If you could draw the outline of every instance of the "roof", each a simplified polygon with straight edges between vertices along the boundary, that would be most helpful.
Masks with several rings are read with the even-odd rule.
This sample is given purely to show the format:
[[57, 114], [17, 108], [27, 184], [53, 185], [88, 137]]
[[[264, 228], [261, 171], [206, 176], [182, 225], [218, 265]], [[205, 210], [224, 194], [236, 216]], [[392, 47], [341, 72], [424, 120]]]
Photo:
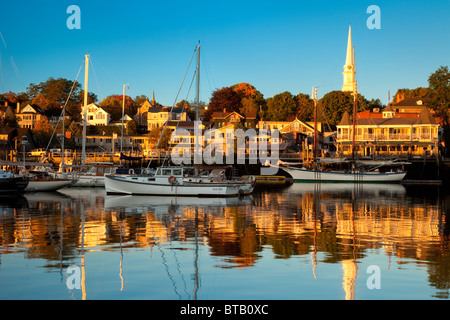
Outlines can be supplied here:
[[170, 113], [168, 112], [176, 113], [180, 113], [184, 112], [184, 108], [182, 107], [174, 107], [160, 106], [158, 107], [152, 107], [148, 108], [148, 112], [151, 113], [156, 113], [165, 112]]
[[406, 98], [393, 105], [391, 105], [395, 107], [400, 106], [404, 107], [413, 106], [415, 107], [420, 106], [424, 106], [428, 103], [426, 103], [426, 99], [422, 98]]
[[428, 108], [423, 108], [425, 109], [420, 113], [418, 118], [416, 124], [436, 124], [436, 122], [434, 118], [431, 114]]
[[[195, 127], [195, 122], [193, 121], [168, 121], [167, 123], [167, 127], [173, 127], [187, 129], [194, 129]], [[204, 127], [204, 125], [201, 126]]]
[[21, 114], [25, 112], [33, 112], [31, 111], [23, 111], [26, 109], [32, 108], [35, 112], [41, 114], [45, 114], [45, 112], [42, 108], [37, 105], [33, 104], [28, 104], [28, 105], [21, 109], [19, 113]]
[[[365, 118], [357, 120], [356, 125], [361, 126], [393, 126], [410, 125], [408, 126], [419, 124], [435, 125], [437, 123], [432, 116], [427, 112], [423, 112], [419, 118], [415, 117], [401, 118]], [[350, 122], [346, 123], [342, 123], [342, 120], [339, 126], [352, 125]]]
[[341, 120], [339, 124], [337, 125], [349, 125], [353, 123], [350, 121], [350, 117], [348, 112], [346, 111], [345, 111]]
[[214, 119], [225, 119], [229, 117], [234, 114], [237, 114], [239, 117], [249, 119], [256, 119], [257, 117], [257, 112], [253, 111], [245, 112], [229, 111], [228, 113], [225, 109], [225, 111], [219, 111], [213, 112], [212, 117]]

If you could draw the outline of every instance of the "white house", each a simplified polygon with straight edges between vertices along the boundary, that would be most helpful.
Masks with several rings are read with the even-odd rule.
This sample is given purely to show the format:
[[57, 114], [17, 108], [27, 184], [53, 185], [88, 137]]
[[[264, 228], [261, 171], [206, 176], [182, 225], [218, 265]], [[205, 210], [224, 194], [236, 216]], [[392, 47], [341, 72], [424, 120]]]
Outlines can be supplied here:
[[[87, 125], [95, 125], [93, 126], [102, 125], [108, 125], [110, 121], [110, 114], [103, 109], [99, 106], [93, 103], [88, 105], [87, 106]], [[84, 109], [82, 106], [81, 116], [84, 121]]]

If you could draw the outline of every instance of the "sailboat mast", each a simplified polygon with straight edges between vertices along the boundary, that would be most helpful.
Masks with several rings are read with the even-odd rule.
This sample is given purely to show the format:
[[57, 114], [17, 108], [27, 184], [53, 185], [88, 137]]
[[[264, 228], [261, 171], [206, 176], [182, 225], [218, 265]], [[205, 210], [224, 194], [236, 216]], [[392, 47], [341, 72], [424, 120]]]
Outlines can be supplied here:
[[200, 45], [198, 45], [197, 48], [197, 67], [196, 71], [197, 77], [197, 82], [196, 103], [196, 121], [200, 120], [199, 119], [199, 100], [200, 82]]
[[123, 95], [122, 112], [122, 116], [121, 133], [120, 151], [120, 165], [122, 165], [122, 161], [123, 143], [124, 125], [124, 118], [125, 100], [125, 96], [126, 84], [124, 84], [123, 87]]
[[[356, 127], [357, 107], [357, 84], [355, 79], [353, 82], [353, 96], [354, 100], [353, 109], [353, 125], [352, 146], [352, 160], [354, 163], [355, 159], [356, 145], [355, 139], [356, 135]], [[354, 67], [355, 65], [355, 47], [353, 47], [352, 54], [352, 63]]]
[[61, 163], [61, 171], [64, 175], [65, 171], [65, 105], [63, 106], [62, 117], [63, 117], [62, 122], [62, 143], [61, 141], [62, 146]]
[[194, 148], [194, 163], [197, 164], [201, 164], [201, 157], [200, 148], [199, 144], [200, 140], [199, 130], [201, 130], [201, 128], [199, 120], [199, 102], [200, 80], [200, 44], [198, 44], [196, 50], [197, 48], [197, 61], [196, 74], [197, 78], [196, 99], [196, 118], [194, 122], [195, 129], [194, 130], [194, 135], [195, 135], [194, 139], [195, 143]]
[[83, 129], [82, 150], [82, 165], [84, 165], [87, 159], [86, 154], [86, 137], [87, 131], [86, 133], [87, 127], [87, 118], [88, 86], [88, 82], [89, 62], [89, 55], [85, 55], [85, 73], [84, 94], [84, 114]]
[[317, 153], [317, 88], [316, 86], [313, 90], [314, 108], [314, 141], [313, 156], [313, 160], [315, 160]]

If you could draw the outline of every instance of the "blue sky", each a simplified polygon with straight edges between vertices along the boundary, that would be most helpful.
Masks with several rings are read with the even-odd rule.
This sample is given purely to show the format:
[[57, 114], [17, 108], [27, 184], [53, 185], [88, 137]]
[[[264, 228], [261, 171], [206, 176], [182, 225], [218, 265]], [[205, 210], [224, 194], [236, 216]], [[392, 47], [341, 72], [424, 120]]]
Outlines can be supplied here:
[[[317, 86], [319, 98], [328, 92], [341, 89], [349, 23], [352, 25], [353, 43], [356, 48], [356, 67], [359, 92], [369, 99], [378, 97], [386, 104], [389, 89], [392, 97], [399, 88], [414, 88], [428, 85], [427, 79], [438, 67], [450, 65], [450, 0], [410, 1], [359, 0], [333, 1], [267, 1], [201, 0], [183, 1], [127, 1], [34, 0], [2, 2], [0, 52], [0, 92], [12, 91], [21, 93], [31, 83], [38, 83], [51, 77], [75, 80], [86, 53], [91, 57], [89, 91], [96, 93], [100, 100], [111, 94], [121, 94], [123, 84], [129, 83], [129, 96], [144, 94], [150, 97], [154, 90], [157, 102], [172, 106], [196, 45], [201, 40], [201, 79], [200, 100], [207, 102], [215, 89], [243, 82], [251, 83], [267, 98], [285, 91], [310, 94], [313, 86]], [[70, 5], [78, 5], [81, 10], [81, 30], [69, 30], [65, 24], [70, 15], [66, 11]], [[369, 30], [365, 22], [371, 15], [365, 12], [371, 4], [381, 8], [381, 30]], [[188, 81], [178, 99], [194, 100], [194, 90], [187, 96]], [[83, 70], [78, 79], [83, 83]]]

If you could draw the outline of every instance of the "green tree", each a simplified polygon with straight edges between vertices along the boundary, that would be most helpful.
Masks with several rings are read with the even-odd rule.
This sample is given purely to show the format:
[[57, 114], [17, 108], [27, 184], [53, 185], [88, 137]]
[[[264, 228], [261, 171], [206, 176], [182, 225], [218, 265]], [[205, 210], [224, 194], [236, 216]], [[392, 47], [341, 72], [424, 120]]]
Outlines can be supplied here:
[[431, 90], [431, 94], [428, 97], [427, 101], [430, 107], [435, 111], [435, 115], [440, 119], [444, 132], [443, 133], [443, 138], [448, 151], [450, 144], [450, 126], [449, 119], [450, 97], [450, 72], [447, 66], [441, 66], [432, 74], [428, 77], [429, 89]]
[[[99, 100], [98, 99], [97, 95], [91, 92], [88, 92], [87, 103], [88, 104], [95, 103]], [[84, 103], [84, 90], [80, 90], [78, 94], [78, 99], [83, 105]]]
[[271, 98], [267, 98], [267, 111], [265, 117], [266, 120], [271, 121], [283, 121], [290, 117], [298, 112], [298, 106], [295, 97], [288, 91], [278, 94]]
[[148, 100], [148, 97], [145, 95], [139, 95], [135, 97], [134, 102], [136, 107], [140, 107], [144, 102]]
[[[352, 92], [333, 91], [326, 94], [319, 100], [318, 107], [318, 120], [322, 122], [326, 123], [330, 125], [337, 125], [341, 121], [343, 114], [347, 111], [351, 115], [353, 114], [354, 98]], [[367, 109], [367, 102], [364, 97], [357, 93], [357, 112], [363, 111]]]

